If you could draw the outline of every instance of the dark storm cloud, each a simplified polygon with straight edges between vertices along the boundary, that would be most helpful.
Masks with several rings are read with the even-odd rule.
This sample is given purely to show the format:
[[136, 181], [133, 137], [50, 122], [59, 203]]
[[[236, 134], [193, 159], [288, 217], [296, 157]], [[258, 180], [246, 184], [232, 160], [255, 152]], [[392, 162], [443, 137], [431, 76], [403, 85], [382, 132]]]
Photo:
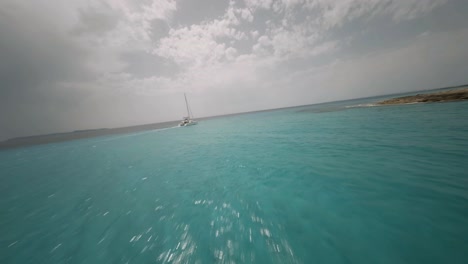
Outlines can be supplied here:
[[[33, 127], [42, 127], [31, 125], [41, 121], [39, 116], [54, 116], [47, 110], [56, 106], [60, 112], [68, 103], [56, 104], [63, 101], [64, 97], [59, 99], [55, 90], [57, 82], [64, 82], [89, 80], [94, 77], [93, 73], [86, 68], [85, 64], [88, 54], [85, 49], [78, 46], [65, 35], [53, 30], [53, 25], [49, 24], [30, 13], [27, 20], [20, 19], [10, 13], [10, 15], [0, 15], [0, 94], [0, 122], [2, 126], [0, 133], [0, 139], [24, 134]], [[47, 120], [42, 120], [47, 126]]]
[[117, 25], [119, 18], [117, 13], [111, 11], [108, 5], [100, 8], [94, 7], [90, 7], [83, 9], [79, 11], [79, 17], [80, 23], [71, 31], [75, 34], [81, 35], [82, 34], [95, 34], [97, 35], [105, 33], [115, 28]]
[[[177, 73], [177, 66], [171, 61], [134, 49], [112, 46], [114, 39], [105, 39], [105, 34], [115, 30], [121, 21], [128, 22], [128, 18], [122, 9], [118, 10], [104, 1], [95, 2], [94, 5], [82, 5], [73, 1], [63, 6], [52, 3], [9, 1], [0, 5], [0, 141], [15, 137], [64, 131], [103, 125], [108, 126], [117, 125], [122, 120], [127, 120], [131, 117], [108, 117], [112, 122], [104, 122], [96, 111], [103, 113], [111, 113], [119, 111], [128, 114], [127, 108], [142, 105], [135, 101], [140, 97], [119, 95], [115, 90], [105, 84], [99, 85], [100, 79], [105, 75], [113, 72], [119, 74], [122, 68], [138, 78], [151, 76], [155, 74], [168, 75]], [[169, 29], [166, 23], [155, 18], [153, 22], [153, 34], [165, 35]], [[123, 41], [134, 36], [134, 32], [117, 32], [116, 37], [121, 37]], [[144, 9], [139, 5], [135, 5], [136, 10]]]
[[32, 84], [36, 84], [47, 81], [51, 82], [58, 81], [70, 81], [86, 79], [90, 77], [90, 73], [84, 66], [88, 54], [85, 50], [69, 39], [67, 35], [62, 34], [53, 30], [53, 25], [46, 24], [31, 17], [27, 20], [20, 20], [13, 17], [4, 16], [0, 16], [0, 32], [1, 36], [0, 41], [0, 63], [2, 87], [10, 87], [15, 86], [16, 88], [27, 89]]

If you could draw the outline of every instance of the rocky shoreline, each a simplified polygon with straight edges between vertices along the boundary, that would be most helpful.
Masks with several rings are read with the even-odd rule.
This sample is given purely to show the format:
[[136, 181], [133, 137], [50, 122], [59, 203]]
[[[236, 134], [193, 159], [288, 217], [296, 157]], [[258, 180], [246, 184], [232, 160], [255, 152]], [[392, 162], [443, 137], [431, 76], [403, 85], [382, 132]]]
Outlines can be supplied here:
[[457, 101], [468, 100], [468, 86], [464, 86], [466, 87], [451, 90], [432, 93], [420, 94], [389, 99], [377, 103], [377, 105], [389, 105], [402, 104], [417, 103], [440, 102], [452, 102]]

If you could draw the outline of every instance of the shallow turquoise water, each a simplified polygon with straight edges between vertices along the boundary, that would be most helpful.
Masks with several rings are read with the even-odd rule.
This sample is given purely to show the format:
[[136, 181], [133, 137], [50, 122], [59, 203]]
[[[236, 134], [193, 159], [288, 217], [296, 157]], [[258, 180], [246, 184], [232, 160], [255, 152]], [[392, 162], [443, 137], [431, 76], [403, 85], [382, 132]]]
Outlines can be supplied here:
[[296, 108], [206, 120], [196, 126], [82, 140], [10, 150], [0, 151], [0, 263], [468, 263], [468, 102], [341, 109], [350, 101], [331, 104]]

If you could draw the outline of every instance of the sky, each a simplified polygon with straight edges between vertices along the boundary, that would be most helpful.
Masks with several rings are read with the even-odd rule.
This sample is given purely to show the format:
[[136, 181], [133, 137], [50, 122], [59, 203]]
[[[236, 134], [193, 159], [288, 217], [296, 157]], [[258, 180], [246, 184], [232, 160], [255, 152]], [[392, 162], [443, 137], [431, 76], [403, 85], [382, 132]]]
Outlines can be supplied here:
[[200, 117], [283, 107], [466, 84], [468, 79], [468, 0], [241, 0], [237, 1], [203, 0], [0, 0], [0, 140], [17, 137], [83, 129], [108, 128], [177, 120], [185, 115], [184, 91], [188, 97], [194, 115]]

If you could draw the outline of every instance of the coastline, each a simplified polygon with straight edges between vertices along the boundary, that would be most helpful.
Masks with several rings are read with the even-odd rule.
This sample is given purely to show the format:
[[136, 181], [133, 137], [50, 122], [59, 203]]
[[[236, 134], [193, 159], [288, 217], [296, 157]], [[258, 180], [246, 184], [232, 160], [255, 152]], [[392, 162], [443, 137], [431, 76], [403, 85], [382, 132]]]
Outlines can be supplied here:
[[57, 133], [51, 134], [30, 136], [14, 138], [3, 141], [0, 142], [0, 150], [16, 148], [37, 145], [62, 142], [81, 139], [87, 138], [91, 138], [101, 136], [107, 136], [112, 135], [134, 133], [143, 131], [160, 129], [165, 128], [176, 126], [178, 123], [178, 121], [168, 121], [170, 122], [165, 122], [150, 124], [136, 126], [113, 128], [107, 128], [84, 130], [78, 130], [71, 132]]
[[[319, 113], [323, 112], [338, 111], [346, 109], [368, 107], [373, 107], [391, 105], [413, 104], [431, 102], [448, 102], [468, 100], [468, 85], [455, 86], [442, 88], [437, 88], [438, 92], [434, 92], [435, 89], [419, 91], [419, 94], [408, 96], [400, 93], [400, 97], [383, 100], [384, 98], [388, 98], [392, 95], [383, 95], [334, 101], [303, 105], [281, 107], [270, 109], [264, 109], [252, 111], [211, 116], [200, 118], [197, 120], [204, 120], [256, 113], [289, 109], [307, 107], [320, 107], [317, 109], [309, 109], [300, 111]], [[72, 132], [68, 132], [39, 135], [11, 138], [0, 142], [0, 150], [54, 143], [80, 139], [119, 134], [124, 134], [157, 129], [165, 128], [178, 125], [179, 121], [170, 121], [166, 122], [115, 128], [106, 128], [83, 130], [77, 130]], [[360, 103], [328, 107], [329, 104], [345, 103], [358, 100], [365, 102]], [[451, 94], [465, 93], [461, 96], [450, 98]], [[380, 99], [384, 101], [376, 101]], [[414, 94], [415, 92], [408, 92]]]
[[394, 98], [381, 101], [376, 103], [376, 105], [392, 105], [409, 104], [422, 103], [445, 102], [452, 102], [468, 100], [468, 86], [464, 86], [462, 87], [456, 88], [449, 90], [430, 93], [423, 93], [415, 95], [399, 97]]

